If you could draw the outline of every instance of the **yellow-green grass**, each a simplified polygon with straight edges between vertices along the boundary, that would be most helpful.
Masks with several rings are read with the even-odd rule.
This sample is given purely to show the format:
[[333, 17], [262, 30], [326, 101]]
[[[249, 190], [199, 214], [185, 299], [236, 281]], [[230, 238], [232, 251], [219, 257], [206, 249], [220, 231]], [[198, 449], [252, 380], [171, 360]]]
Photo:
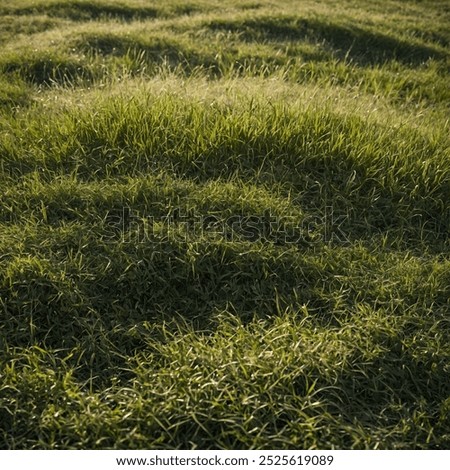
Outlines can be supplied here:
[[450, 268], [449, 7], [444, 1], [267, 1], [43, 1], [0, 1], [0, 393], [0, 447], [8, 449], [165, 448], [343, 448], [441, 449], [450, 447]]

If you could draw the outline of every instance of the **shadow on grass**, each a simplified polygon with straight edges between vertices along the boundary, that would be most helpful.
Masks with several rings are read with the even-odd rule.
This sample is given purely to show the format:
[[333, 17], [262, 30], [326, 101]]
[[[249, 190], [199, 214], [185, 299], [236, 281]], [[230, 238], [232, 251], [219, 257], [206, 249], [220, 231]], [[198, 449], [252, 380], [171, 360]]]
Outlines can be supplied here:
[[75, 58], [68, 56], [60, 56], [43, 54], [14, 56], [8, 58], [4, 58], [0, 64], [0, 69], [4, 74], [17, 75], [27, 82], [37, 85], [51, 85], [57, 83], [61, 85], [72, 84], [82, 80], [92, 80], [94, 77], [93, 69]]
[[0, 108], [6, 109], [10, 109], [19, 106], [26, 106], [31, 102], [30, 95], [31, 94], [28, 84], [20, 79], [10, 80], [5, 76], [0, 75]]
[[[413, 356], [410, 350], [406, 350], [402, 343], [408, 335], [401, 337], [391, 338], [383, 344], [387, 351], [369, 363], [364, 363], [364, 370], [347, 371], [341, 374], [334, 385], [339, 389], [339, 398], [335, 397], [328, 398], [329, 408], [344, 422], [350, 425], [356, 421], [369, 433], [374, 431], [379, 434], [379, 428], [385, 428], [393, 444], [384, 440], [383, 444], [387, 449], [396, 443], [396, 434], [407, 433], [403, 438], [409, 442], [408, 448], [423, 449], [441, 449], [445, 442], [450, 443], [449, 437], [446, 433], [448, 422], [444, 415], [445, 402], [450, 393], [450, 388], [443, 356], [433, 358], [431, 354], [426, 354], [419, 358]], [[395, 390], [395, 401], [391, 398]], [[423, 334], [419, 330], [416, 334]], [[430, 434], [430, 429], [435, 431]]]
[[144, 7], [136, 8], [130, 7], [125, 4], [116, 4], [96, 1], [92, 2], [72, 0], [47, 4], [39, 4], [34, 6], [14, 9], [11, 13], [18, 15], [41, 14], [45, 14], [51, 17], [55, 17], [68, 18], [74, 21], [84, 21], [102, 19], [118, 19], [124, 21], [129, 21], [141, 19], [155, 18], [158, 14], [158, 9], [150, 7]]
[[214, 54], [207, 54], [197, 51], [182, 44], [174, 40], [157, 36], [148, 38], [144, 41], [139, 39], [118, 36], [111, 34], [87, 34], [73, 42], [74, 48], [85, 54], [95, 55], [99, 55], [106, 58], [109, 56], [116, 57], [124, 61], [131, 69], [131, 73], [135, 69], [142, 69], [143, 66], [148, 67], [150, 71], [152, 66], [164, 64], [169, 67], [185, 73], [189, 75], [192, 70], [198, 67], [205, 69], [218, 69], [218, 61], [214, 58]]
[[106, 56], [110, 55], [120, 57], [136, 55], [141, 56], [147, 60], [161, 61], [166, 58], [174, 62], [181, 56], [181, 50], [177, 42], [158, 37], [150, 38], [146, 42], [135, 39], [119, 36], [112, 34], [88, 34], [73, 42], [74, 48], [83, 53], [92, 54], [97, 54], [102, 56]]
[[373, 64], [381, 64], [391, 60], [395, 60], [408, 64], [419, 64], [431, 58], [440, 59], [447, 57], [444, 53], [433, 47], [424, 44], [414, 43], [357, 26], [346, 26], [319, 19], [301, 19], [294, 17], [261, 17], [263, 18], [249, 19], [238, 21], [214, 20], [206, 25], [213, 31], [231, 31], [239, 34], [244, 41], [312, 41], [319, 42], [333, 50], [339, 57], [350, 59], [354, 62], [362, 65]]
[[49, 19], [45, 17], [26, 17], [28, 18], [6, 15], [4, 17], [0, 16], [0, 41], [7, 41], [14, 40], [15, 35], [22, 34], [30, 35], [53, 29], [59, 25], [59, 21], [55, 19]]

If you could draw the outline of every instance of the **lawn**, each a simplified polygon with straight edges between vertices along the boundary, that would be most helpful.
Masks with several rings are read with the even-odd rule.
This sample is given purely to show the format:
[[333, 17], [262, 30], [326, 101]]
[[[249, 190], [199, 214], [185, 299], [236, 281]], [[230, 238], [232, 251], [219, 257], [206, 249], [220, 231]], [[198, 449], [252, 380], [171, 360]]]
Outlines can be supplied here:
[[450, 6], [445, 0], [257, 0], [47, 0], [0, 0], [0, 449], [450, 449]]

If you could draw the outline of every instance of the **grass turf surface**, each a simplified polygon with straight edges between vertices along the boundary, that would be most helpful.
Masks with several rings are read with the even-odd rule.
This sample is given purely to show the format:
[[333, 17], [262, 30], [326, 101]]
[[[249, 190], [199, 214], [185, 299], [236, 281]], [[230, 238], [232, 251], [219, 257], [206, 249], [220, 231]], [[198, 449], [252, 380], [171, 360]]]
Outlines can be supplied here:
[[0, 446], [7, 449], [240, 448], [444, 449], [450, 447], [450, 250], [449, 69], [449, 7], [444, 1], [257, 1], [62, 1], [0, 0], [0, 347]]

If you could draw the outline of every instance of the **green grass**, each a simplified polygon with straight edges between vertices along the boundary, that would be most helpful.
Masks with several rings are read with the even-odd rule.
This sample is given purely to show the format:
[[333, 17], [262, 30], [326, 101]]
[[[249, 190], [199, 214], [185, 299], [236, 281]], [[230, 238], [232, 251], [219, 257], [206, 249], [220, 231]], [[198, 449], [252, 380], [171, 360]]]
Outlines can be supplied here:
[[450, 267], [449, 8], [445, 1], [247, 1], [45, 1], [0, 1], [0, 445], [4, 449], [249, 449], [450, 449]]

